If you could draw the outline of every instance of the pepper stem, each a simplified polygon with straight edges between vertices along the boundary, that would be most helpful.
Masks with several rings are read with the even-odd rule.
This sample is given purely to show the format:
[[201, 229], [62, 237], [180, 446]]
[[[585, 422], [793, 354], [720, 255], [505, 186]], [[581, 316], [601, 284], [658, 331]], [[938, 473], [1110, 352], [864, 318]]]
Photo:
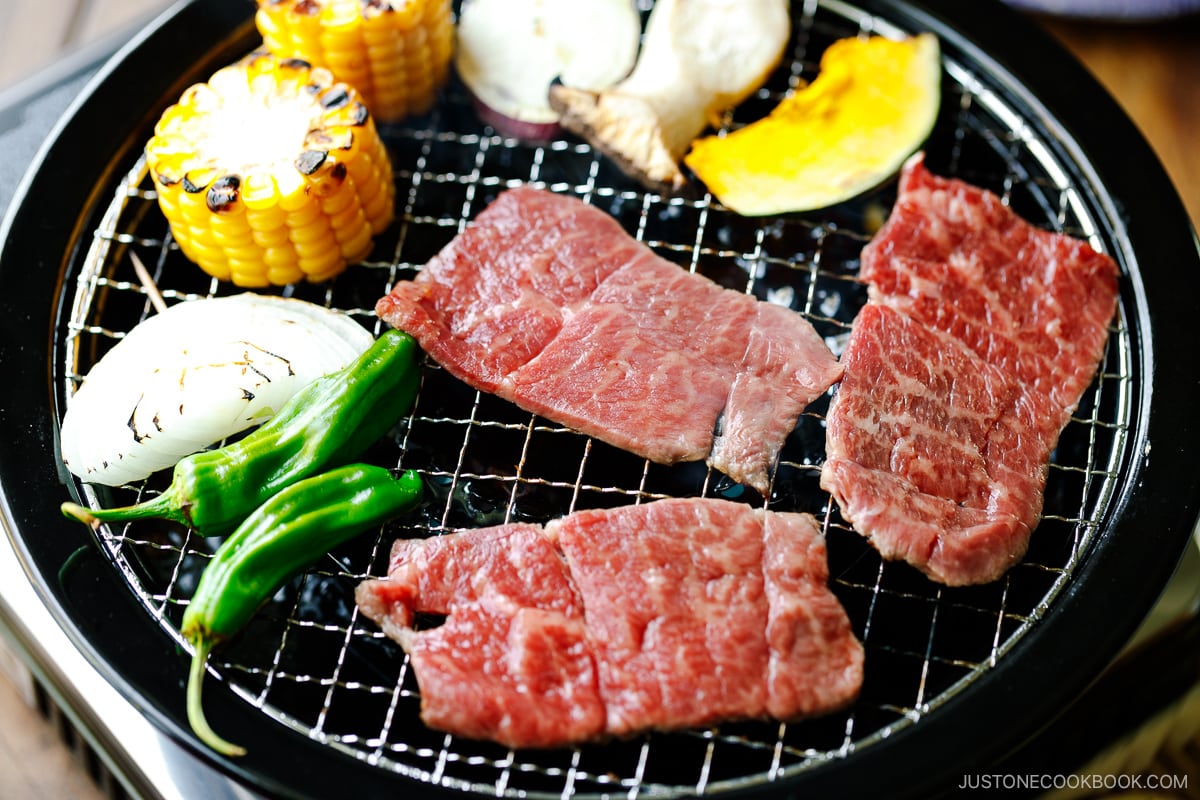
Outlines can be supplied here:
[[60, 507], [64, 516], [86, 524], [94, 528], [103, 522], [116, 522], [130, 520], [152, 518], [165, 518], [180, 522], [186, 522], [172, 493], [167, 491], [141, 503], [130, 506], [107, 509], [91, 509], [73, 502], [63, 502]]
[[222, 755], [233, 757], [241, 756], [247, 753], [245, 749], [222, 738], [212, 730], [204, 716], [201, 697], [202, 684], [208, 655], [212, 645], [204, 639], [196, 644], [189, 672], [186, 708], [189, 722], [193, 730], [200, 740]]
[[81, 522], [94, 528], [99, 525], [101, 521], [92, 513], [90, 509], [73, 502], [62, 502], [61, 507], [62, 514], [71, 519]]

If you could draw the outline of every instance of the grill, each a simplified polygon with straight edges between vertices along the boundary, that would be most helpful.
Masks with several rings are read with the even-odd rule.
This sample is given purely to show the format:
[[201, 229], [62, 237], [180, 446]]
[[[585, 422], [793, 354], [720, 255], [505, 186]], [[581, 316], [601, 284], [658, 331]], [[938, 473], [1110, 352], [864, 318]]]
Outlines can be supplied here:
[[[376, 458], [387, 466], [419, 470], [430, 494], [423, 510], [331, 555], [274, 600], [246, 635], [213, 657], [214, 675], [264, 715], [370, 764], [426, 781], [489, 793], [546, 795], [648, 792], [670, 796], [735, 788], [788, 776], [869, 745], [930, 713], [1000, 658], [1053, 602], [1091, 540], [1124, 454], [1130, 399], [1130, 340], [1120, 324], [1098, 381], [1065, 433], [1047, 487], [1048, 503], [1029, 558], [996, 586], [966, 590], [942, 589], [880, 559], [839, 518], [817, 483], [823, 455], [822, 401], [808, 409], [781, 457], [768, 507], [816, 514], [824, 521], [835, 587], [869, 653], [869, 676], [862, 700], [845, 714], [801, 724], [747, 723], [564, 751], [519, 753], [426, 730], [418, 720], [419, 690], [402, 652], [353, 609], [353, 585], [385, 570], [390, 540], [518, 520], [545, 521], [577, 509], [615, 506], [671, 496], [712, 496], [748, 500], [741, 487], [699, 465], [662, 467], [631, 456], [467, 388], [430, 361], [412, 415]], [[396, 166], [400, 219], [366, 264], [328, 285], [291, 288], [287, 294], [337, 308], [376, 328], [372, 303], [397, 281], [409, 278], [503, 188], [526, 181], [582, 197], [618, 218], [629, 232], [681, 266], [805, 313], [838, 351], [865, 296], [855, 277], [871, 216], [883, 213], [888, 197], [865, 198], [832, 217], [759, 221], [740, 218], [709, 200], [647, 195], [584, 145], [564, 140], [533, 147], [480, 130], [461, 91], [452, 91], [437, 112], [418, 127], [383, 129]], [[939, 135], [928, 151], [936, 169], [993, 188], [1029, 218], [1114, 250], [1044, 141], [969, 68], [951, 62]], [[197, 275], [173, 246], [140, 161], [119, 185], [83, 264], [67, 329], [67, 393], [95, 356], [151, 311], [130, 263], [130, 251], [156, 266], [156, 284], [170, 301], [231, 291]], [[176, 639], [178, 620], [215, 543], [158, 522], [102, 527], [99, 540], [149, 613]], [[847, 5], [829, 3], [800, 9], [790, 59], [739, 114], [751, 119], [779, 101], [786, 90], [815, 75], [815, 59], [832, 39], [865, 31], [896, 33], [896, 27]], [[165, 487], [151, 485], [102, 497], [86, 486], [91, 501], [121, 505]]]
[[[385, 573], [390, 542], [516, 520], [543, 522], [585, 508], [610, 507], [675, 496], [721, 497], [761, 505], [764, 500], [700, 464], [655, 465], [470, 389], [427, 360], [413, 411], [369, 457], [384, 466], [418, 470], [427, 487], [421, 508], [327, 555], [273, 598], [244, 633], [212, 655], [205, 689], [215, 727], [248, 718], [266, 741], [296, 742], [383, 785], [399, 776], [433, 787], [505, 797], [638, 796], [670, 797], [767, 790], [845, 767], [941, 717], [1037, 640], [1043, 623], [1077, 594], [1088, 564], [1127, 502], [1128, 486], [1144, 455], [1137, 427], [1148, 412], [1143, 292], [1135, 256], [1113, 200], [1077, 144], [1033, 94], [978, 49], [907, 5], [808, 0], [793, 6], [794, 32], [784, 61], [758, 93], [724, 121], [731, 128], [762, 115], [790, 90], [817, 75], [817, 59], [829, 42], [862, 33], [904, 34], [932, 28], [943, 37], [944, 77], [940, 118], [926, 149], [929, 168], [994, 190], [1021, 215], [1042, 227], [1081, 237], [1116, 258], [1123, 271], [1122, 294], [1104, 362], [1053, 453], [1042, 517], [1025, 560], [993, 585], [951, 589], [931, 583], [907, 566], [884, 562], [842, 519], [819, 483], [828, 396], [807, 409], [782, 452], [766, 507], [814, 514], [824, 527], [834, 588], [866, 649], [866, 680], [860, 700], [842, 713], [796, 723], [743, 722], [557, 750], [514, 751], [429, 730], [419, 720], [420, 691], [402, 650], [355, 610], [352, 590], [361, 579]], [[340, 310], [378, 333], [373, 303], [398, 281], [411, 278], [501, 190], [526, 182], [580, 197], [617, 218], [627, 231], [679, 266], [801, 312], [839, 353], [867, 296], [857, 276], [859, 252], [894, 199], [894, 184], [826, 212], [761, 219], [741, 218], [699, 192], [672, 198], [647, 192], [573, 137], [536, 146], [497, 136], [478, 121], [461, 86], [452, 83], [431, 115], [380, 129], [396, 166], [397, 218], [366, 261], [329, 283], [272, 290]], [[97, 187], [102, 196], [81, 247], [67, 255], [54, 334], [52, 393], [61, 410], [91, 365], [153, 308], [132, 264], [143, 260], [168, 303], [237, 292], [190, 266], [172, 241], [136, 147]], [[169, 522], [101, 526], [92, 541], [133, 609], [176, 648], [180, 670], [166, 682], [181, 704], [186, 647], [177, 628], [201, 571], [219, 543]], [[107, 507], [135, 502], [165, 489], [169, 476], [155, 475], [143, 485], [108, 489], [67, 481], [85, 503]], [[211, 49], [212, 69], [251, 48], [256, 41], [245, 23]], [[280, 793], [305, 792], [283, 780]], [[175, 96], [153, 97], [157, 109]]]

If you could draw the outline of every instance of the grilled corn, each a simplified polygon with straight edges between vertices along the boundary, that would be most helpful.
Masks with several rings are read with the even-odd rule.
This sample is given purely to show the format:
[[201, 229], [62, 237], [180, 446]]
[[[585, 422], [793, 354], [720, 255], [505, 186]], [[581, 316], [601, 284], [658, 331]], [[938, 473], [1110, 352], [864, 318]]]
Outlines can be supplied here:
[[429, 109], [447, 78], [455, 38], [450, 0], [258, 0], [256, 25], [267, 50], [280, 57], [300, 58], [330, 70], [338, 79], [354, 86], [361, 94], [372, 114], [382, 122], [394, 122]]
[[145, 150], [161, 208], [183, 253], [212, 276], [246, 288], [328, 280], [368, 255], [375, 236], [390, 223], [394, 212], [394, 187], [389, 156], [370, 115], [353, 88], [335, 80], [330, 72], [297, 59], [280, 59], [260, 51], [214, 73], [207, 83], [193, 85], [162, 115]]

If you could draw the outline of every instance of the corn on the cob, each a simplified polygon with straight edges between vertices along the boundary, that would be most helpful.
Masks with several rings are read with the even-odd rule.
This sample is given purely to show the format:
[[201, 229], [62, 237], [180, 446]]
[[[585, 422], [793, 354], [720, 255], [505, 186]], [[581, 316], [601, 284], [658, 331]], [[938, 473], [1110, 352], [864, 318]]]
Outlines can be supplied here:
[[354, 86], [362, 95], [373, 116], [386, 123], [429, 110], [448, 76], [454, 38], [451, 0], [258, 0], [256, 25], [267, 50], [280, 57], [299, 58], [329, 69], [338, 79]]
[[207, 83], [193, 85], [162, 115], [145, 150], [161, 208], [183, 253], [211, 275], [247, 288], [329, 279], [369, 254], [374, 237], [390, 223], [394, 212], [394, 186], [389, 155], [364, 104], [352, 88], [335, 80], [329, 71], [296, 59], [280, 59], [259, 51], [214, 73]]

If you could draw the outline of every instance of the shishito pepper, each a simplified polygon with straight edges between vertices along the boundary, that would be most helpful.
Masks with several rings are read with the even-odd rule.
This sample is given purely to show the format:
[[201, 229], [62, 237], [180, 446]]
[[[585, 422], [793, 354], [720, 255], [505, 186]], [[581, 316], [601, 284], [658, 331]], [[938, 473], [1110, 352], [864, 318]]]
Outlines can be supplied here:
[[162, 494], [137, 505], [110, 509], [89, 509], [72, 502], [61, 504], [64, 515], [88, 524], [162, 517], [184, 524], [206, 535], [221, 535], [235, 529], [248, 515], [284, 487], [326, 469], [353, 461], [392, 427], [411, 406], [419, 381], [417, 344], [409, 334], [393, 329], [382, 334], [360, 357], [346, 367], [314, 381], [294, 395], [272, 419], [242, 439], [218, 449], [197, 453], [180, 460], [174, 468], [172, 483]]
[[289, 580], [329, 550], [413, 507], [422, 497], [422, 480], [410, 470], [397, 477], [383, 467], [354, 464], [294, 483], [253, 512], [218, 549], [204, 571], [183, 616], [180, 632], [194, 649], [187, 689], [187, 712], [191, 726], [200, 739], [220, 753], [232, 756], [244, 754], [244, 749], [223, 739], [212, 730], [202, 712], [201, 689], [206, 661], [212, 648], [242, 630], [259, 607]]

